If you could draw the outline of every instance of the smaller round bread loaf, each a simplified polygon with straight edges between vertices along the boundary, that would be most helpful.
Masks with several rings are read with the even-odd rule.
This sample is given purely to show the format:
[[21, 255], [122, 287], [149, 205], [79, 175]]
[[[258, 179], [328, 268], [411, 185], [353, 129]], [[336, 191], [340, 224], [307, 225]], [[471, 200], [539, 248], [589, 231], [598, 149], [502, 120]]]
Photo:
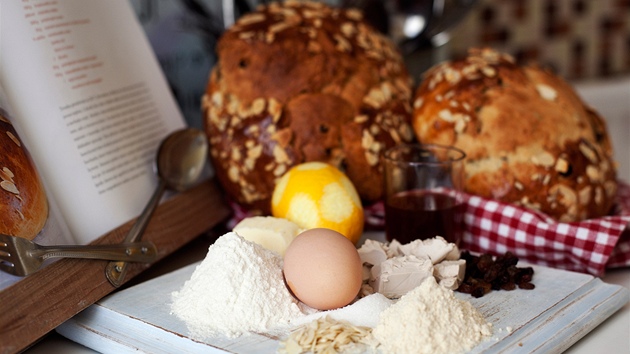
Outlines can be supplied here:
[[205, 127], [209, 139], [211, 160], [219, 180], [229, 196], [247, 208], [269, 214], [271, 196], [277, 180], [292, 166], [309, 161], [327, 162], [341, 169], [352, 181], [363, 201], [378, 201], [382, 194], [382, 178], [379, 155], [383, 149], [414, 138], [410, 125], [412, 86], [401, 56], [391, 41], [368, 26], [358, 10], [333, 8], [322, 3], [286, 1], [258, 7], [256, 11], [243, 16], [221, 36], [217, 46], [218, 61], [212, 71], [202, 104], [205, 115]]
[[0, 109], [0, 233], [29, 239], [33, 239], [43, 228], [48, 216], [48, 205], [44, 188], [28, 152], [22, 144], [12, 124], [7, 118], [6, 112]]
[[617, 190], [616, 169], [612, 159], [612, 148], [604, 120], [581, 100], [569, 84], [556, 75], [535, 65], [517, 65], [511, 56], [488, 49], [472, 49], [466, 58], [439, 64], [427, 71], [415, 94], [413, 124], [416, 136], [421, 142], [454, 145], [465, 151], [467, 155], [465, 188], [468, 193], [537, 209], [557, 220], [567, 222], [599, 217], [610, 213]]

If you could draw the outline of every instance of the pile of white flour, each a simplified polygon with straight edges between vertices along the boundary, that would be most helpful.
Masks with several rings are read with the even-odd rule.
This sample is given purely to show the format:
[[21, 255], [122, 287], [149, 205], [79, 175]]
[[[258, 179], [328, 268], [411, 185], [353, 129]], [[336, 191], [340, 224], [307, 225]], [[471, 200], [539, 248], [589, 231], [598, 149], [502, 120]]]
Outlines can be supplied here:
[[483, 317], [469, 302], [457, 299], [452, 291], [438, 285], [433, 277], [429, 277], [421, 285], [404, 295], [394, 304], [381, 313], [379, 323], [372, 332], [374, 336], [380, 343], [383, 352], [400, 354], [409, 353], [419, 354], [424, 353], [438, 354], [443, 353], [461, 353], [471, 349], [485, 338], [492, 335], [492, 325], [486, 322]]
[[219, 335], [235, 338], [247, 332], [271, 333], [276, 329], [287, 326], [290, 321], [306, 315], [284, 285], [282, 270], [282, 257], [255, 243], [246, 240], [232, 232], [222, 236], [209, 248], [207, 256], [197, 267], [191, 277], [184, 285], [180, 291], [172, 294], [172, 303], [171, 312], [184, 322], [194, 338], [202, 340]]

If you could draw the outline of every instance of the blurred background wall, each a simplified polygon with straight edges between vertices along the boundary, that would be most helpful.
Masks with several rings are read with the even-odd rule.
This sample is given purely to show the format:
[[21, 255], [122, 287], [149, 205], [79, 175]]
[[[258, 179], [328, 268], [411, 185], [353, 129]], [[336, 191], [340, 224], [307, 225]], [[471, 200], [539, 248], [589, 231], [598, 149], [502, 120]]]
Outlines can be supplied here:
[[[178, 0], [130, 0], [140, 22], [144, 28], [182, 112], [190, 126], [201, 127], [200, 99], [204, 92], [210, 70], [216, 61], [213, 51], [214, 39], [198, 26], [206, 21], [207, 29], [214, 31], [217, 35], [223, 30], [223, 21], [221, 15], [221, 0], [200, 0], [196, 1]], [[204, 18], [202, 11], [206, 11], [208, 15], [214, 17]], [[200, 7], [195, 11], [195, 5]]]
[[[400, 44], [414, 77], [418, 81], [422, 72], [435, 62], [464, 55], [470, 46], [489, 46], [511, 54], [523, 62], [533, 60], [551, 68], [569, 80], [575, 81], [610, 77], [630, 73], [630, 0], [320, 0], [331, 5], [360, 7], [365, 11], [368, 20]], [[213, 47], [225, 26], [260, 3], [271, 2], [264, 0], [129, 0], [145, 30], [185, 117], [191, 126], [201, 127], [200, 99], [205, 89], [209, 72], [216, 61]], [[421, 31], [424, 35], [404, 34], [404, 29], [414, 24], [415, 31]], [[451, 18], [456, 19], [446, 27], [440, 25]]]
[[630, 72], [630, 0], [479, 0], [478, 4], [453, 30], [450, 44], [453, 55], [461, 55], [470, 46], [490, 46], [513, 55], [520, 61], [535, 60], [551, 67], [567, 79], [572, 80], [610, 76]]

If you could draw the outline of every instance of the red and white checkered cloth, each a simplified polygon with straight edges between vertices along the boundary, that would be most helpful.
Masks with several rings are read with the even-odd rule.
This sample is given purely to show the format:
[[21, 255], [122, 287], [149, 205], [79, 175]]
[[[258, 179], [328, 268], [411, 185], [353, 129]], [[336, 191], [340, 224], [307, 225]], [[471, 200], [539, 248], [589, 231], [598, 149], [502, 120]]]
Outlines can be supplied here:
[[[611, 216], [571, 223], [558, 222], [539, 212], [510, 204], [490, 200], [475, 196], [466, 196], [465, 231], [460, 248], [476, 252], [489, 253], [497, 255], [510, 251], [523, 260], [534, 264], [592, 274], [599, 276], [604, 274], [606, 269], [630, 266], [630, 229], [626, 227], [630, 222], [630, 186], [620, 181], [615, 213]], [[366, 228], [377, 229], [384, 227], [384, 210], [382, 202], [366, 207]], [[231, 224], [249, 215], [242, 209], [234, 204], [235, 214]]]
[[[470, 251], [500, 254], [511, 251], [521, 259], [536, 264], [599, 275], [603, 274], [624, 230], [630, 221], [630, 215], [618, 215], [571, 223], [562, 223], [551, 220], [545, 215], [525, 209], [476, 197], [469, 197], [467, 203], [468, 207], [465, 216], [466, 230], [463, 237], [461, 247]], [[630, 261], [630, 253], [626, 252], [626, 261]]]

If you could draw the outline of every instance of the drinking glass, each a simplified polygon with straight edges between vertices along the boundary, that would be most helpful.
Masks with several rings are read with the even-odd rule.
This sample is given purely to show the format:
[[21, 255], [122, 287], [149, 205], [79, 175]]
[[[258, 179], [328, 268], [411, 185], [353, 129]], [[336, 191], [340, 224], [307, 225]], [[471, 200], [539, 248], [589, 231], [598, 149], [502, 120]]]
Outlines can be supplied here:
[[395, 239], [404, 244], [417, 239], [426, 239], [441, 235], [448, 241], [459, 245], [464, 228], [463, 223], [464, 206], [462, 198], [465, 152], [454, 147], [431, 144], [406, 144], [393, 147], [384, 153], [384, 187], [385, 222], [386, 238], [390, 241]]

